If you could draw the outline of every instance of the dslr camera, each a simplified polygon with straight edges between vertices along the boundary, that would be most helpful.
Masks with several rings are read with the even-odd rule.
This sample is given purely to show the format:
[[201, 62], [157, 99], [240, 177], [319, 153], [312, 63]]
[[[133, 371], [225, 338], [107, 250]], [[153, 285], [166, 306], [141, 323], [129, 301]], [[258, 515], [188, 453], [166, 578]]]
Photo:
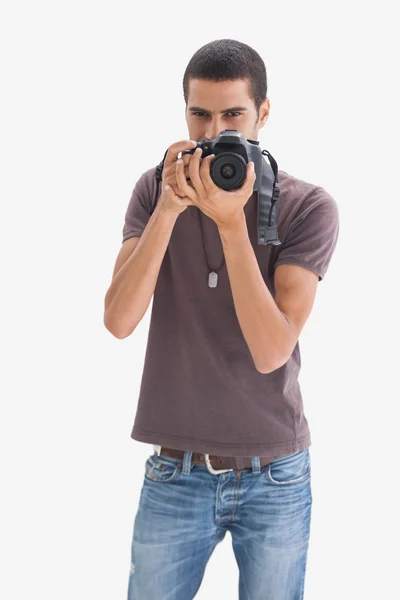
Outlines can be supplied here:
[[201, 148], [202, 152], [201, 159], [211, 154], [216, 154], [210, 165], [210, 176], [214, 183], [219, 187], [225, 190], [233, 190], [241, 187], [245, 180], [246, 176], [246, 164], [253, 161], [256, 177], [253, 189], [256, 190], [260, 189], [262, 170], [262, 151], [257, 140], [247, 140], [241, 132], [235, 129], [227, 129], [220, 132], [217, 137], [209, 141], [198, 141], [196, 147], [190, 150], [182, 151], [182, 156], [185, 154], [193, 154], [197, 148]]

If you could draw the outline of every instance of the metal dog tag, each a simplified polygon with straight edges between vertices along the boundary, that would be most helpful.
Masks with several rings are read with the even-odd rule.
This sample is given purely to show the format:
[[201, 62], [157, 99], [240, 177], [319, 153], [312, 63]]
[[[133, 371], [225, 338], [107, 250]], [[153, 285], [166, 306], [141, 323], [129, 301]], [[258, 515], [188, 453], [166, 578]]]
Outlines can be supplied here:
[[212, 288], [217, 287], [218, 281], [218, 274], [215, 272], [213, 271], [209, 273], [208, 284], [210, 288]]

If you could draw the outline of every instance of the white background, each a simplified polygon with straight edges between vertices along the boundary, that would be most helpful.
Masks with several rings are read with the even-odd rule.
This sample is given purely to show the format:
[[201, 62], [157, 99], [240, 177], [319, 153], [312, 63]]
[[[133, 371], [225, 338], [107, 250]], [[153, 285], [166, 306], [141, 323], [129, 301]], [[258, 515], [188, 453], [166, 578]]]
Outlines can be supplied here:
[[[271, 113], [259, 139], [285, 171], [323, 187], [339, 202], [341, 230], [337, 248], [301, 338], [302, 366], [300, 381], [312, 437], [313, 511], [305, 600], [400, 598], [398, 571], [399, 516], [398, 469], [399, 366], [398, 219], [399, 105], [395, 2], [317, 2], [173, 3], [93, 2], [4, 2], [0, 13], [1, 97], [1, 247], [2, 265], [1, 320], [1, 567], [0, 596], [6, 600], [37, 597], [41, 600], [124, 600], [127, 592], [132, 531], [147, 458], [153, 447], [129, 438], [137, 404], [151, 309], [130, 338], [116, 340], [103, 326], [104, 299], [121, 242], [124, 217], [133, 186], [143, 171], [159, 163], [168, 144], [187, 137], [182, 88], [183, 71], [196, 49], [214, 39], [230, 37], [252, 45], [266, 62]], [[229, 534], [211, 556], [197, 599], [237, 599], [238, 572]]]

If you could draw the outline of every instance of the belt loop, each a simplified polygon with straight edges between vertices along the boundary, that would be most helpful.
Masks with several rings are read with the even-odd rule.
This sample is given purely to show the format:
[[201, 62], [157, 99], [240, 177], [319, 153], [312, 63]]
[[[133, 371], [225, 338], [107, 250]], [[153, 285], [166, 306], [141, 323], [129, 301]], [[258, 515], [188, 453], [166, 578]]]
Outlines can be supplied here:
[[187, 475], [189, 475], [191, 471], [191, 462], [193, 451], [184, 451], [182, 474]]
[[260, 473], [261, 469], [260, 462], [260, 457], [258, 456], [254, 457], [252, 457], [252, 472], [255, 473]]
[[244, 462], [243, 457], [235, 457], [236, 465], [236, 469], [239, 470], [243, 470], [244, 468]]

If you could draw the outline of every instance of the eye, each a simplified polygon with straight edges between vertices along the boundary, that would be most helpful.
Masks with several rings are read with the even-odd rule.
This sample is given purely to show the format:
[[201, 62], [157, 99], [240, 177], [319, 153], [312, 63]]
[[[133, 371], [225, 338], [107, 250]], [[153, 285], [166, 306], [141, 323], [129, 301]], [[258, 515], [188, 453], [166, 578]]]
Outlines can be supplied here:
[[[241, 116], [242, 114], [241, 112], [233, 111], [228, 111], [230, 112], [224, 114], [228, 115], [226, 116], [230, 115], [234, 118]], [[206, 117], [210, 116], [209, 115], [203, 112], [202, 112], [199, 111], [191, 113], [195, 116], [199, 116], [199, 118]]]

